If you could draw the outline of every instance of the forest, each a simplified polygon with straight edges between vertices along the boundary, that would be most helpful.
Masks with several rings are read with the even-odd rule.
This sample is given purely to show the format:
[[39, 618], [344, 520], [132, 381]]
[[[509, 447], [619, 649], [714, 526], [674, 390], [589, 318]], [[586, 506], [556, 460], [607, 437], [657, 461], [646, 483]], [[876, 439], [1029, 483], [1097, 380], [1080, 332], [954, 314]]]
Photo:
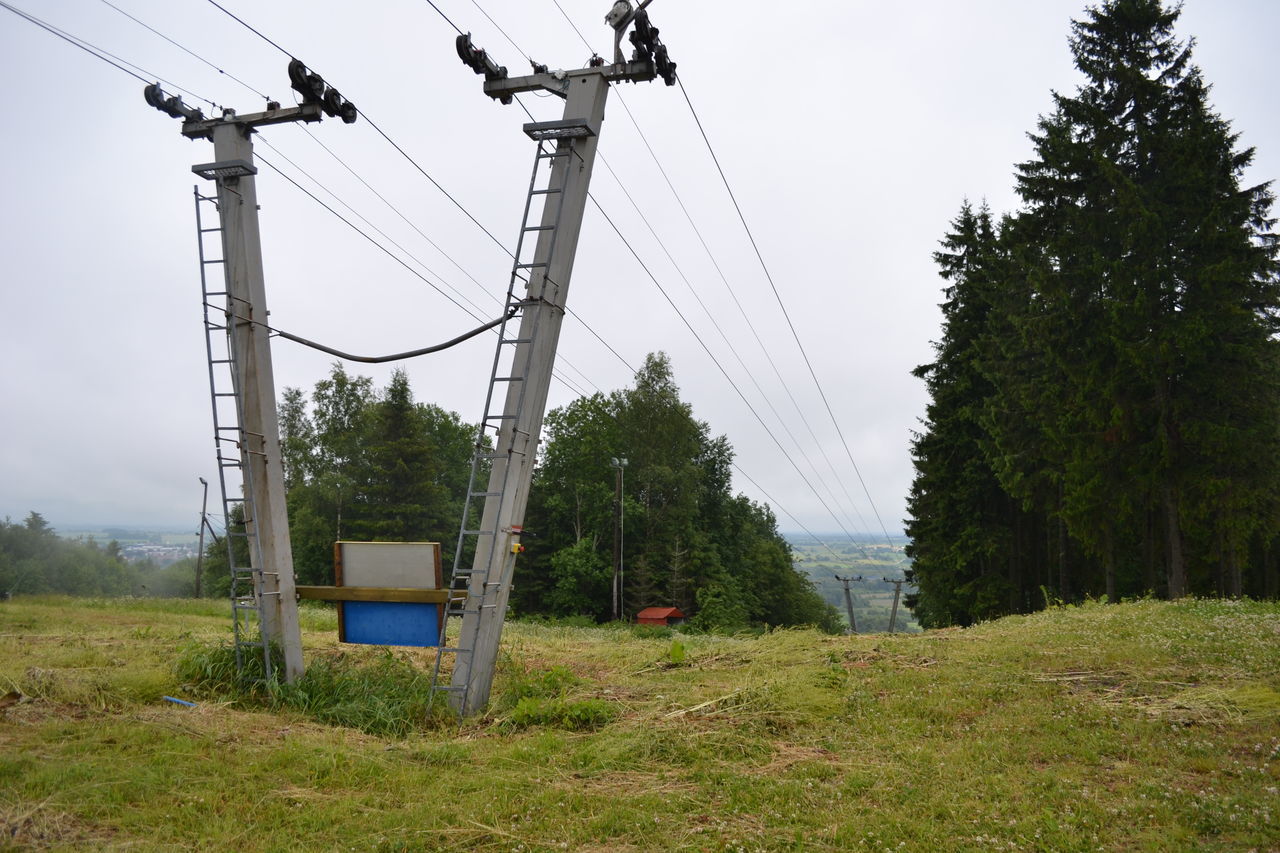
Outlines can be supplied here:
[[[731, 491], [732, 448], [724, 436], [714, 436], [681, 397], [666, 356], [649, 355], [630, 388], [583, 398], [549, 413], [525, 525], [527, 552], [518, 560], [510, 608], [515, 616], [594, 623], [612, 620], [615, 515], [624, 518], [622, 619], [648, 606], [678, 606], [696, 630], [731, 631], [805, 625], [836, 633], [844, 621], [793, 563], [793, 554], [770, 509]], [[302, 584], [333, 584], [335, 541], [440, 541], [447, 575], [453, 560], [478, 430], [455, 413], [415, 400], [406, 373], [397, 370], [382, 390], [336, 363], [308, 394], [297, 388], [284, 388], [278, 408], [295, 574]], [[164, 568], [125, 560], [118, 544], [63, 539], [34, 511], [24, 524], [0, 523], [0, 593], [102, 596], [193, 595], [196, 560], [186, 559]], [[226, 595], [230, 586], [225, 539], [207, 541], [201, 576], [204, 595]], [[616, 505], [617, 458], [626, 458], [623, 506]], [[233, 509], [231, 528], [244, 525]]]
[[15, 595], [37, 595], [55, 593], [83, 596], [187, 596], [194, 591], [195, 559], [185, 559], [163, 567], [149, 561], [133, 561], [126, 559], [118, 542], [112, 539], [103, 544], [91, 538], [71, 539], [60, 536], [39, 511], [31, 511], [21, 524], [6, 518], [0, 522], [0, 598], [6, 599]]
[[[611, 619], [615, 511], [624, 518], [622, 616], [629, 619], [646, 606], [676, 606], [691, 619], [691, 626], [708, 630], [736, 630], [781, 625], [812, 625], [838, 632], [843, 621], [793, 565], [792, 553], [769, 508], [731, 492], [732, 449], [724, 436], [713, 436], [681, 398], [666, 356], [649, 355], [630, 388], [582, 398], [547, 414], [542, 449], [525, 522], [526, 551], [517, 562], [511, 604], [514, 615], [604, 622]], [[454, 413], [415, 400], [406, 375], [398, 370], [383, 390], [336, 364], [308, 395], [298, 388], [284, 389], [280, 405], [281, 438], [295, 570], [301, 584], [333, 583], [333, 543], [338, 540], [442, 542], [446, 575], [452, 562], [477, 430]], [[215, 592], [227, 588], [225, 550], [211, 543], [206, 560], [206, 587]], [[616, 458], [627, 458], [623, 506], [616, 507]]]
[[966, 201], [934, 256], [945, 283], [942, 330], [933, 361], [916, 369], [932, 398], [912, 448], [916, 471], [907, 506], [915, 613], [925, 627], [960, 625], [1085, 597], [1278, 596], [1277, 547], [1280, 543], [1280, 352], [1277, 341], [1280, 292], [1270, 184], [1241, 185], [1253, 154], [1209, 104], [1209, 85], [1192, 61], [1193, 42], [1174, 33], [1181, 9], [1155, 0], [1110, 0], [1074, 23], [1069, 44], [1084, 81], [1073, 95], [1054, 94], [1054, 107], [1031, 134], [1033, 157], [1015, 168], [1020, 210], [1001, 216]]

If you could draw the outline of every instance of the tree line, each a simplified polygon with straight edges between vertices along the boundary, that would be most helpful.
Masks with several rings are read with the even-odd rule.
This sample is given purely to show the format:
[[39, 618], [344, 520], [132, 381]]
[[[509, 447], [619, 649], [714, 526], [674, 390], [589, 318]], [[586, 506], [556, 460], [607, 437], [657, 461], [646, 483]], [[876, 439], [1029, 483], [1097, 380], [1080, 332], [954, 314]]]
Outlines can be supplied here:
[[909, 603], [924, 626], [961, 624], [1088, 596], [1277, 595], [1280, 591], [1280, 381], [1277, 341], [1280, 290], [1269, 184], [1242, 187], [1242, 176], [1254, 156], [1208, 102], [1209, 86], [1191, 59], [1192, 44], [1174, 35], [1180, 9], [1156, 0], [1108, 0], [1073, 23], [1070, 46], [1084, 82], [1072, 96], [1054, 93], [1054, 110], [1039, 120], [1032, 159], [1017, 166], [1018, 212], [998, 217], [985, 206], [963, 205], [934, 257], [944, 280], [943, 325], [933, 361], [916, 369], [932, 398], [912, 448], [916, 471], [908, 506], [912, 578], [920, 591]]
[[194, 588], [195, 560], [189, 558], [161, 568], [151, 561], [133, 562], [125, 558], [118, 542], [112, 540], [103, 545], [92, 538], [72, 540], [60, 537], [40, 512], [31, 511], [21, 524], [6, 518], [0, 522], [0, 598], [16, 595], [61, 594], [93, 597], [190, 595]]
[[[680, 396], [665, 355], [649, 355], [629, 389], [582, 398], [548, 413], [522, 538], [527, 550], [517, 562], [511, 602], [514, 614], [611, 619], [615, 514], [620, 508], [625, 527], [622, 555], [624, 618], [648, 606], [676, 606], [703, 628], [728, 630], [777, 625], [812, 625], [839, 631], [840, 618], [796, 568], [770, 509], [731, 491], [732, 448], [723, 436], [715, 437]], [[415, 402], [406, 373], [397, 370], [384, 390], [336, 365], [308, 396], [298, 388], [284, 389], [279, 407], [282, 448], [295, 570], [300, 583], [333, 583], [333, 543], [339, 539], [377, 541], [439, 541], [447, 574], [451, 567], [478, 429], [434, 404]], [[225, 547], [210, 544], [205, 582], [213, 593], [227, 590]], [[617, 507], [614, 458], [626, 458], [624, 503]]]
[[646, 606], [675, 606], [704, 628], [735, 629], [751, 626], [814, 625], [838, 631], [841, 619], [794, 566], [790, 547], [779, 531], [771, 509], [731, 491], [733, 450], [725, 436], [714, 436], [681, 397], [666, 355], [649, 354], [630, 387], [607, 395], [596, 393], [548, 413], [545, 424], [546, 448], [535, 474], [526, 521], [528, 551], [517, 564], [511, 602], [518, 612], [557, 615], [584, 614], [602, 621], [611, 616], [616, 479], [613, 459], [627, 459], [623, 474], [622, 521], [623, 611], [628, 618]]

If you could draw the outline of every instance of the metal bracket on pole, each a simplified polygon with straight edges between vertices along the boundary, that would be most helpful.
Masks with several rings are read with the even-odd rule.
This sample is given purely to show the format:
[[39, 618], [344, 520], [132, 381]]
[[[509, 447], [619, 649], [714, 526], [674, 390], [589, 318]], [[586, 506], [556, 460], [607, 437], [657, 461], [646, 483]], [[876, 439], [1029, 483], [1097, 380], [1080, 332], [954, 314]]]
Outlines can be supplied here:
[[486, 80], [483, 87], [483, 93], [497, 100], [507, 99], [516, 94], [533, 91], [545, 91], [562, 98], [566, 98], [574, 81], [597, 76], [608, 83], [619, 82], [649, 82], [659, 75], [653, 61], [638, 61], [592, 68], [541, 73], [520, 77]]
[[182, 134], [191, 139], [207, 139], [212, 141], [214, 129], [229, 122], [239, 126], [247, 133], [261, 126], [299, 121], [306, 122], [317, 122], [323, 119], [323, 110], [319, 104], [311, 103], [295, 107], [270, 109], [262, 112], [240, 115], [231, 110], [225, 110], [221, 118], [192, 120], [183, 123]]

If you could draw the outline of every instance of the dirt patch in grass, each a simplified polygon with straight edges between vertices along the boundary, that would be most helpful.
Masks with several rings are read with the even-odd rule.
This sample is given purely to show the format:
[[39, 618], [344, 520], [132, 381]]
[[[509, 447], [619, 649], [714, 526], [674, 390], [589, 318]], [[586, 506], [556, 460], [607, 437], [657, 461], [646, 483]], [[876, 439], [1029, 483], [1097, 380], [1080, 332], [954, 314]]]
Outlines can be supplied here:
[[0, 803], [0, 847], [27, 850], [69, 849], [107, 845], [116, 833], [110, 830], [89, 824], [71, 815], [56, 809], [47, 801], [33, 805]]
[[832, 750], [821, 747], [784, 742], [774, 742], [774, 756], [768, 763], [751, 768], [749, 772], [753, 775], [762, 776], [780, 776], [801, 765], [818, 765], [825, 764], [835, 766], [841, 764], [841, 756]]

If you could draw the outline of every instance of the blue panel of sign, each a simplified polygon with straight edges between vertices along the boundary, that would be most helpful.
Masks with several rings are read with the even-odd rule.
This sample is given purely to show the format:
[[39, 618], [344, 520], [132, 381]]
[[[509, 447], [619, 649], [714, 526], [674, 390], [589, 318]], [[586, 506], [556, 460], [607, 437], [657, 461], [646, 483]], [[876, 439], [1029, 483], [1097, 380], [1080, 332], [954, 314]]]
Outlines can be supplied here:
[[382, 645], [434, 647], [438, 645], [439, 635], [438, 611], [440, 605], [427, 603], [381, 602], [349, 602], [342, 603], [343, 617], [343, 642]]

